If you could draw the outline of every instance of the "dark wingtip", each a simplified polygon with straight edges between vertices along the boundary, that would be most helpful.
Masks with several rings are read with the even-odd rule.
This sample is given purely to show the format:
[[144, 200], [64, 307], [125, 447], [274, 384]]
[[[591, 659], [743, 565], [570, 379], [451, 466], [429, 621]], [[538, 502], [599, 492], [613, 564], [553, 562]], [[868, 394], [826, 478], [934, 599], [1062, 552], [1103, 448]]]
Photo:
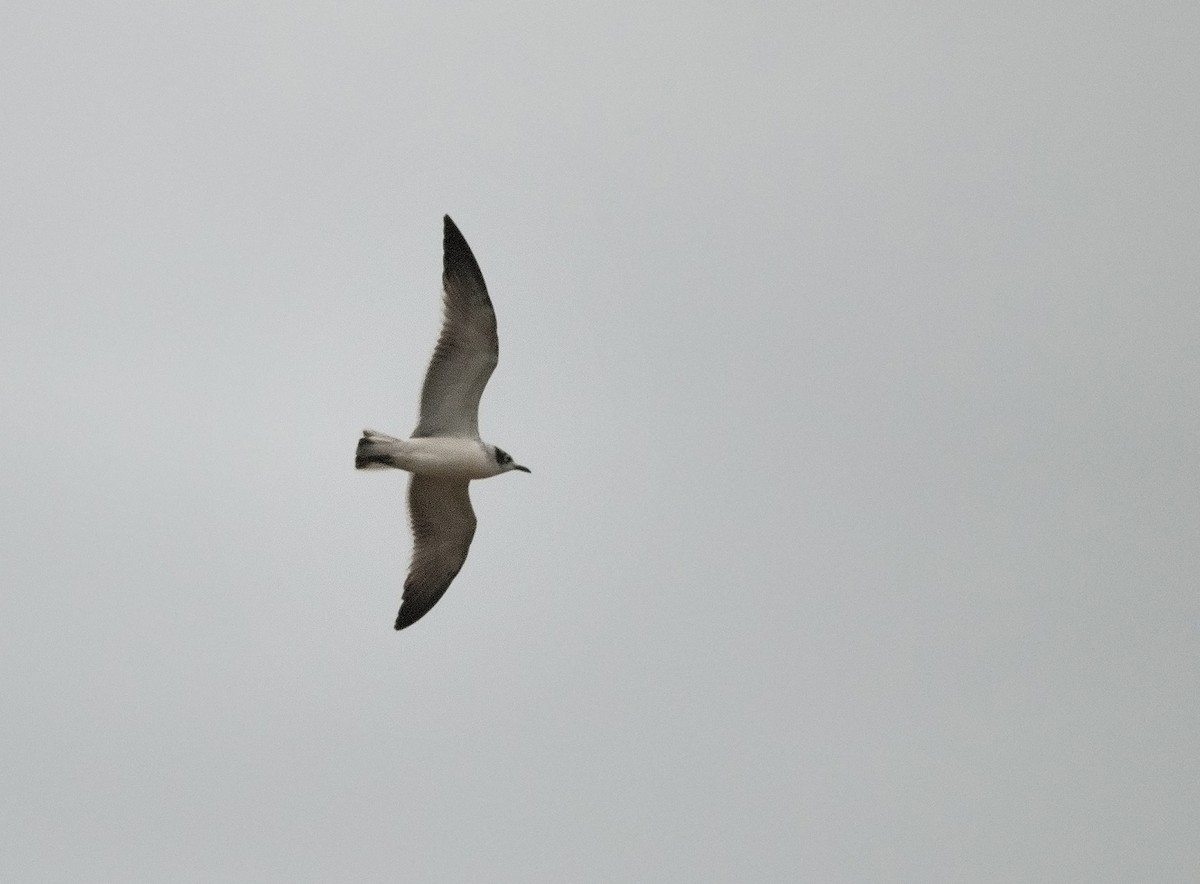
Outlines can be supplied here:
[[479, 266], [465, 238], [449, 215], [444, 215], [443, 257], [444, 279], [463, 274], [471, 276], [486, 293], [486, 286]]
[[421, 619], [429, 610], [419, 610], [411, 606], [406, 606], [402, 604], [394, 625], [394, 630], [399, 631], [411, 625]]

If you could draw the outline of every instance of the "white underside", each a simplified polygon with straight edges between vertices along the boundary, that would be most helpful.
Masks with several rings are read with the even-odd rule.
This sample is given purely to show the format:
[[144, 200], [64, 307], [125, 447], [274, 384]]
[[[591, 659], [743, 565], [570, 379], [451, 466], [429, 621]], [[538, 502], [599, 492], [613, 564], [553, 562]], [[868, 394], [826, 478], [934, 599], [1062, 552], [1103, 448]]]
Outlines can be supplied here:
[[408, 439], [394, 439], [388, 447], [392, 462], [395, 467], [417, 474], [445, 478], [480, 479], [497, 475], [503, 470], [483, 443], [476, 439], [449, 437], [424, 437]]

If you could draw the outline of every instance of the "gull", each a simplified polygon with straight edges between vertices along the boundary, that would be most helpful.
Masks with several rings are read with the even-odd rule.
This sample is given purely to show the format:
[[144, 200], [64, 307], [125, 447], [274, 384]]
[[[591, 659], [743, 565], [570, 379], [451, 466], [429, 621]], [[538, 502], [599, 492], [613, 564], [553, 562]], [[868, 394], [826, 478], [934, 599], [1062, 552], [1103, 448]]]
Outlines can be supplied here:
[[444, 217], [443, 256], [443, 325], [422, 385], [419, 421], [410, 438], [402, 439], [366, 429], [357, 444], [356, 469], [395, 468], [411, 472], [408, 489], [408, 507], [414, 542], [412, 558], [394, 628], [400, 631], [423, 617], [441, 598], [464, 563], [477, 525], [468, 492], [469, 482], [513, 471], [531, 472], [498, 447], [482, 441], [478, 428], [478, 409], [481, 395], [499, 359], [496, 317], [478, 264], [462, 233], [448, 215]]

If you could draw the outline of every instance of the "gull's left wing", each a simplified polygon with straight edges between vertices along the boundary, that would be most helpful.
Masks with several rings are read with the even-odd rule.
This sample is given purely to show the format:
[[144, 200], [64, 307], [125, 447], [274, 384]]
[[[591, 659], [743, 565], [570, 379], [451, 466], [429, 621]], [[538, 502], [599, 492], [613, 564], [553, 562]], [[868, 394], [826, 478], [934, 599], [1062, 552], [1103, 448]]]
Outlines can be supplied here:
[[414, 544], [412, 560], [404, 588], [402, 604], [395, 622], [395, 629], [400, 630], [414, 623], [428, 612], [442, 596], [464, 563], [476, 528], [476, 518], [471, 505], [468, 490], [469, 480], [413, 475], [409, 483], [408, 502]]

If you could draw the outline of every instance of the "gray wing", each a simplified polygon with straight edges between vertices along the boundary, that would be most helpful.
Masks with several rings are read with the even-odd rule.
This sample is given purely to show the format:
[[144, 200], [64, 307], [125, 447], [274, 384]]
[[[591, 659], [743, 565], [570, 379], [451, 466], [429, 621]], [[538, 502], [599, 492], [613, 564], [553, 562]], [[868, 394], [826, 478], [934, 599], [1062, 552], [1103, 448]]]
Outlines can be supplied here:
[[444, 216], [443, 326], [424, 380], [421, 399], [420, 418], [412, 437], [442, 436], [478, 438], [478, 407], [483, 390], [498, 361], [498, 340], [495, 314], [479, 267], [465, 239], [449, 216]]
[[404, 587], [403, 599], [395, 624], [396, 631], [405, 628], [423, 617], [440, 599], [464, 563], [476, 528], [476, 522], [468, 492], [469, 480], [413, 475], [409, 483], [408, 502], [414, 542], [413, 557]]

